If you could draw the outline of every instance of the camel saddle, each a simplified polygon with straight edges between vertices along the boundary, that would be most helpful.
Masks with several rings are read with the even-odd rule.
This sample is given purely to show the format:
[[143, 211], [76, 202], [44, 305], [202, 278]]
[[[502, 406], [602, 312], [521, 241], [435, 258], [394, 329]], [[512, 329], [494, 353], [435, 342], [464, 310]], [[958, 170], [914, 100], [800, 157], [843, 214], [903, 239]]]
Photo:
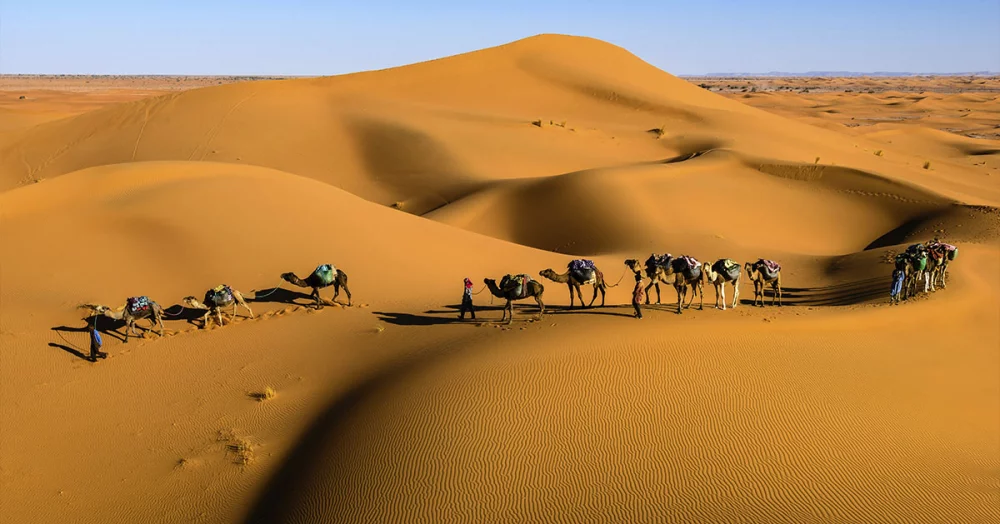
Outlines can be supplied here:
[[500, 289], [505, 292], [509, 291], [513, 291], [514, 297], [516, 299], [526, 298], [528, 293], [529, 284], [532, 280], [530, 276], [526, 274], [513, 275], [509, 274], [504, 276], [500, 283]]
[[129, 297], [126, 301], [126, 308], [129, 313], [134, 315], [135, 314], [150, 308], [150, 301], [147, 296], [141, 296], [137, 297]]
[[738, 263], [731, 259], [719, 259], [712, 267], [713, 271], [723, 275], [728, 280], [734, 281], [739, 278], [741, 269]]
[[568, 267], [569, 271], [576, 277], [576, 280], [584, 284], [593, 284], [597, 282], [600, 272], [596, 267], [592, 260], [582, 259], [570, 261]]
[[568, 264], [568, 268], [570, 271], [579, 272], [589, 270], [595, 270], [596, 267], [593, 261], [588, 259], [576, 259], [578, 260], [573, 260]]
[[313, 273], [324, 285], [328, 285], [332, 284], [336, 276], [336, 268], [331, 264], [322, 264], [315, 269]]
[[231, 304], [234, 300], [234, 296], [232, 290], [228, 285], [222, 284], [207, 292], [205, 296], [205, 304], [211, 306], [219, 306]]
[[781, 270], [780, 264], [772, 260], [759, 259], [755, 265], [764, 276], [766, 280], [773, 280]]
[[645, 265], [649, 272], [655, 271], [656, 267], [664, 267], [669, 266], [670, 262], [673, 258], [670, 252], [662, 255], [651, 254], [649, 258], [646, 260]]

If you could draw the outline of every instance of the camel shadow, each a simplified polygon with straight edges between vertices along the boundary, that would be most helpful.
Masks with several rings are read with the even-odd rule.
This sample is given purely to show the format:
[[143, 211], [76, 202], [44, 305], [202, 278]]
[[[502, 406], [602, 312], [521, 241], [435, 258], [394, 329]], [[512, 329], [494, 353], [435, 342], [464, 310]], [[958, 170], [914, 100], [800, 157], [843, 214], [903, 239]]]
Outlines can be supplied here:
[[[622, 317], [632, 317], [634, 311], [630, 303], [627, 305], [613, 305], [586, 307], [576, 306], [572, 307], [564, 305], [546, 305], [546, 314], [559, 315], [596, 315]], [[627, 312], [619, 312], [619, 310], [624, 310], [627, 308]], [[641, 306], [645, 308], [650, 306]]]
[[[888, 298], [891, 281], [891, 276], [885, 276], [820, 287], [782, 287], [782, 304], [789, 306], [848, 306], [868, 303]], [[741, 303], [752, 307], [753, 299], [753, 291], [751, 285], [748, 299], [741, 288]], [[774, 294], [770, 288], [765, 288], [764, 293], [765, 306], [769, 306]]]
[[[111, 319], [102, 315], [91, 315], [83, 319], [87, 323], [83, 326], [58, 326], [50, 328], [58, 334], [65, 333], [89, 333], [91, 326], [96, 326], [97, 331], [104, 337], [105, 335], [123, 342], [125, 338], [123, 332], [119, 334], [119, 329], [125, 329], [125, 321]], [[89, 347], [89, 340], [87, 344]]]
[[[253, 292], [253, 297], [245, 296], [247, 303], [277, 303], [302, 306], [311, 306], [315, 304], [315, 299], [309, 294], [304, 293], [279, 287], [259, 290]], [[299, 303], [295, 301], [303, 298], [308, 303]]]
[[201, 319], [205, 312], [205, 310], [195, 309], [179, 304], [175, 304], [165, 309], [163, 318], [165, 322], [168, 321], [178, 321], [182, 320], [192, 325], [197, 324], [197, 320]]

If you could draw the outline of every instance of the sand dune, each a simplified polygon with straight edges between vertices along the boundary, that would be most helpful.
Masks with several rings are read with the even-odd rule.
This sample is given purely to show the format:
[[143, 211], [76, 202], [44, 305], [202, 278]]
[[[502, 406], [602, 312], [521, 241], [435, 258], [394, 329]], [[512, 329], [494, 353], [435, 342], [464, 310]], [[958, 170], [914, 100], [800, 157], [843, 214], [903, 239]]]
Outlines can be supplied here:
[[[993, 172], [997, 141], [946, 132], [948, 119], [973, 118], [981, 128], [995, 118], [996, 95], [919, 95], [902, 88], [876, 94], [757, 92], [727, 98], [654, 68], [621, 48], [591, 39], [546, 34], [494, 48], [399, 68], [335, 77], [229, 83], [87, 108], [60, 108], [58, 95], [32, 106], [2, 105], [18, 122], [0, 130], [0, 420], [2, 522], [304, 522], [437, 521], [985, 522], [998, 519], [999, 378], [1000, 194]], [[653, 253], [691, 254], [701, 260], [773, 258], [781, 262], [785, 308], [749, 308], [753, 288], [744, 277], [739, 308], [716, 312], [712, 289], [679, 316], [672, 287], [637, 320], [631, 317], [632, 278], [622, 261]], [[547, 315], [538, 321], [533, 300], [519, 301], [510, 327], [497, 324], [503, 303], [482, 291], [484, 278], [564, 268], [575, 257], [593, 258], [609, 284], [605, 308], [569, 310], [568, 286], [542, 279]], [[961, 247], [945, 288], [897, 307], [886, 307], [893, 254], [935, 236]], [[83, 302], [117, 305], [140, 293], [166, 307], [166, 334], [122, 341], [120, 325], [102, 321], [107, 359], [89, 363]], [[246, 294], [256, 317], [205, 330], [182, 300], [225, 282]], [[282, 271], [304, 275], [323, 262], [347, 272], [354, 305], [310, 309], [309, 291], [280, 281]], [[463, 277], [475, 282], [477, 322], [456, 321]]]

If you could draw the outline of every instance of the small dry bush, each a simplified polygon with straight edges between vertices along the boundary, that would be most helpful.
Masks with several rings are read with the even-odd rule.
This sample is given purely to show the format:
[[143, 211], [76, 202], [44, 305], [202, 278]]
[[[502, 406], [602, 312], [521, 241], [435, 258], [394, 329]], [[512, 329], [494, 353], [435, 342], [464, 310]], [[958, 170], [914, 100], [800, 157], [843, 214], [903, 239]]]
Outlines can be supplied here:
[[276, 395], [276, 391], [270, 386], [266, 386], [263, 391], [253, 393], [249, 396], [261, 402], [273, 399]]
[[882, 157], [883, 155], [883, 149], [882, 151], [881, 149], [874, 152], [875, 156], [877, 156]]
[[929, 170], [931, 166], [931, 162], [929, 161], [925, 161], [925, 162], [923, 165], [923, 169], [928, 170]]

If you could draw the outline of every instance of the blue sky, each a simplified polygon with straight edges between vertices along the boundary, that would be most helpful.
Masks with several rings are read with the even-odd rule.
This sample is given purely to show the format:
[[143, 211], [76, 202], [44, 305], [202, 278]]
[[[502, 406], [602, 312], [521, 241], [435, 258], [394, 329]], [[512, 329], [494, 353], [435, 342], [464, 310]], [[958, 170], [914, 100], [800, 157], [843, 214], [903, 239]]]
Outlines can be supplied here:
[[0, 73], [129, 74], [230, 74], [329, 75], [396, 66], [497, 45], [539, 33], [559, 33], [589, 36], [621, 45], [652, 64], [674, 74], [823, 70], [931, 72], [1000, 71], [1000, 0], [912, 1], [687, 1], [510, 1], [484, 6], [473, 2], [360, 0], [355, 2], [290, 0], [146, 1], [100, 0], [13, 0], [0, 3]]

